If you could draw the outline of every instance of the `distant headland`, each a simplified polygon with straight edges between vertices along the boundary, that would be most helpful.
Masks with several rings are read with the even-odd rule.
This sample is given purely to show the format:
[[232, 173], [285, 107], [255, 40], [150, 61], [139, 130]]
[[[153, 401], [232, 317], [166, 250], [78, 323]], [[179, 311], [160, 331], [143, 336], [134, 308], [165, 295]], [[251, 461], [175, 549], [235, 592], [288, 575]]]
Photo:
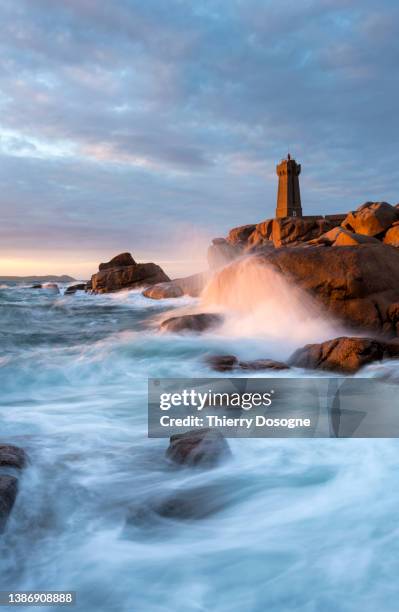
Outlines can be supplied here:
[[75, 281], [76, 279], [68, 275], [42, 275], [44, 276], [36, 275], [31, 276], [0, 276], [0, 282], [24, 282], [29, 283], [40, 282], [54, 282], [67, 283]]

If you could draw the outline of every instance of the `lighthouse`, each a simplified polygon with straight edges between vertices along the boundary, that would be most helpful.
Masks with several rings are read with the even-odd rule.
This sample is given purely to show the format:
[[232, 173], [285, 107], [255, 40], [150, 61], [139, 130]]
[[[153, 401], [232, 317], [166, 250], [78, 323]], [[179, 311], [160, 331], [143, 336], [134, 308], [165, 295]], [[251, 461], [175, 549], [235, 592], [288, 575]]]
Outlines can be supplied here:
[[276, 167], [276, 172], [279, 178], [277, 199], [276, 218], [287, 217], [302, 217], [302, 212], [299, 182], [299, 175], [301, 171], [301, 165], [297, 163], [293, 160], [288, 152], [287, 158], [282, 160]]

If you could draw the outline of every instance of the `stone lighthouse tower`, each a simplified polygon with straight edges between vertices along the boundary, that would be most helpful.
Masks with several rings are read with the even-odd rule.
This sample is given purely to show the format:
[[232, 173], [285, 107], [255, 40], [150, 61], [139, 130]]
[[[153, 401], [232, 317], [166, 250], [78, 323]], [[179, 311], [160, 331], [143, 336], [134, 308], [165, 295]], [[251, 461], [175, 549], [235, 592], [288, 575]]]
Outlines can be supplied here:
[[287, 159], [283, 159], [276, 167], [276, 171], [279, 178], [277, 200], [276, 217], [302, 216], [302, 212], [299, 183], [299, 175], [301, 171], [301, 165], [296, 163], [288, 153]]

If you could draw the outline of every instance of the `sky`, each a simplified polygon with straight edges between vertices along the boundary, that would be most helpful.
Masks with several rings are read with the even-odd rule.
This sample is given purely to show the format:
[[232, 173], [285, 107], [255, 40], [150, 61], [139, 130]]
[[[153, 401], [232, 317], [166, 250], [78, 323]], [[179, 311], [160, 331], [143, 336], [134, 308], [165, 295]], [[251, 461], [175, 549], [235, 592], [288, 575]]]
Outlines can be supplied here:
[[275, 164], [289, 152], [302, 165], [301, 192], [304, 215], [346, 212], [369, 200], [398, 202], [399, 154], [398, 90], [399, 40], [397, 33], [399, 6], [394, 0], [278, 0], [117, 0], [0, 0], [0, 274], [67, 273], [84, 279], [96, 271], [98, 264], [123, 251], [130, 251], [137, 261], [156, 261], [172, 275], [197, 271], [205, 265], [206, 246], [212, 237], [224, 236], [231, 227], [274, 217], [277, 183]]

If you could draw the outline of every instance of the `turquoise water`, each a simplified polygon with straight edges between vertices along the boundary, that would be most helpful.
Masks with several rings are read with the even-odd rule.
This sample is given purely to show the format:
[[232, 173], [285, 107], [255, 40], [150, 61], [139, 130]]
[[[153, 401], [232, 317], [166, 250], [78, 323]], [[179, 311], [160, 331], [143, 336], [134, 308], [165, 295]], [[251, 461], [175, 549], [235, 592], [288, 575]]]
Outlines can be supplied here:
[[[157, 333], [157, 320], [178, 304], [194, 305], [192, 300], [154, 302], [135, 292], [104, 296], [66, 296], [20, 287], [0, 288], [1, 353], [0, 358], [0, 441], [14, 443], [26, 449], [31, 463], [21, 476], [19, 496], [5, 532], [0, 538], [0, 590], [76, 590], [76, 610], [137, 612], [204, 611], [231, 612], [254, 611], [397, 611], [396, 579], [399, 569], [398, 509], [398, 444], [396, 440], [229, 440], [234, 458], [212, 471], [171, 469], [164, 459], [167, 440], [147, 439], [147, 377], [213, 376], [202, 360], [206, 352], [231, 352], [242, 355], [286, 358], [293, 347], [285, 339], [236, 336], [229, 334], [177, 337]], [[157, 503], [173, 495], [198, 500], [198, 517], [191, 520], [161, 518], [153, 510]], [[216, 502], [217, 512], [201, 517], [201, 507]]]

